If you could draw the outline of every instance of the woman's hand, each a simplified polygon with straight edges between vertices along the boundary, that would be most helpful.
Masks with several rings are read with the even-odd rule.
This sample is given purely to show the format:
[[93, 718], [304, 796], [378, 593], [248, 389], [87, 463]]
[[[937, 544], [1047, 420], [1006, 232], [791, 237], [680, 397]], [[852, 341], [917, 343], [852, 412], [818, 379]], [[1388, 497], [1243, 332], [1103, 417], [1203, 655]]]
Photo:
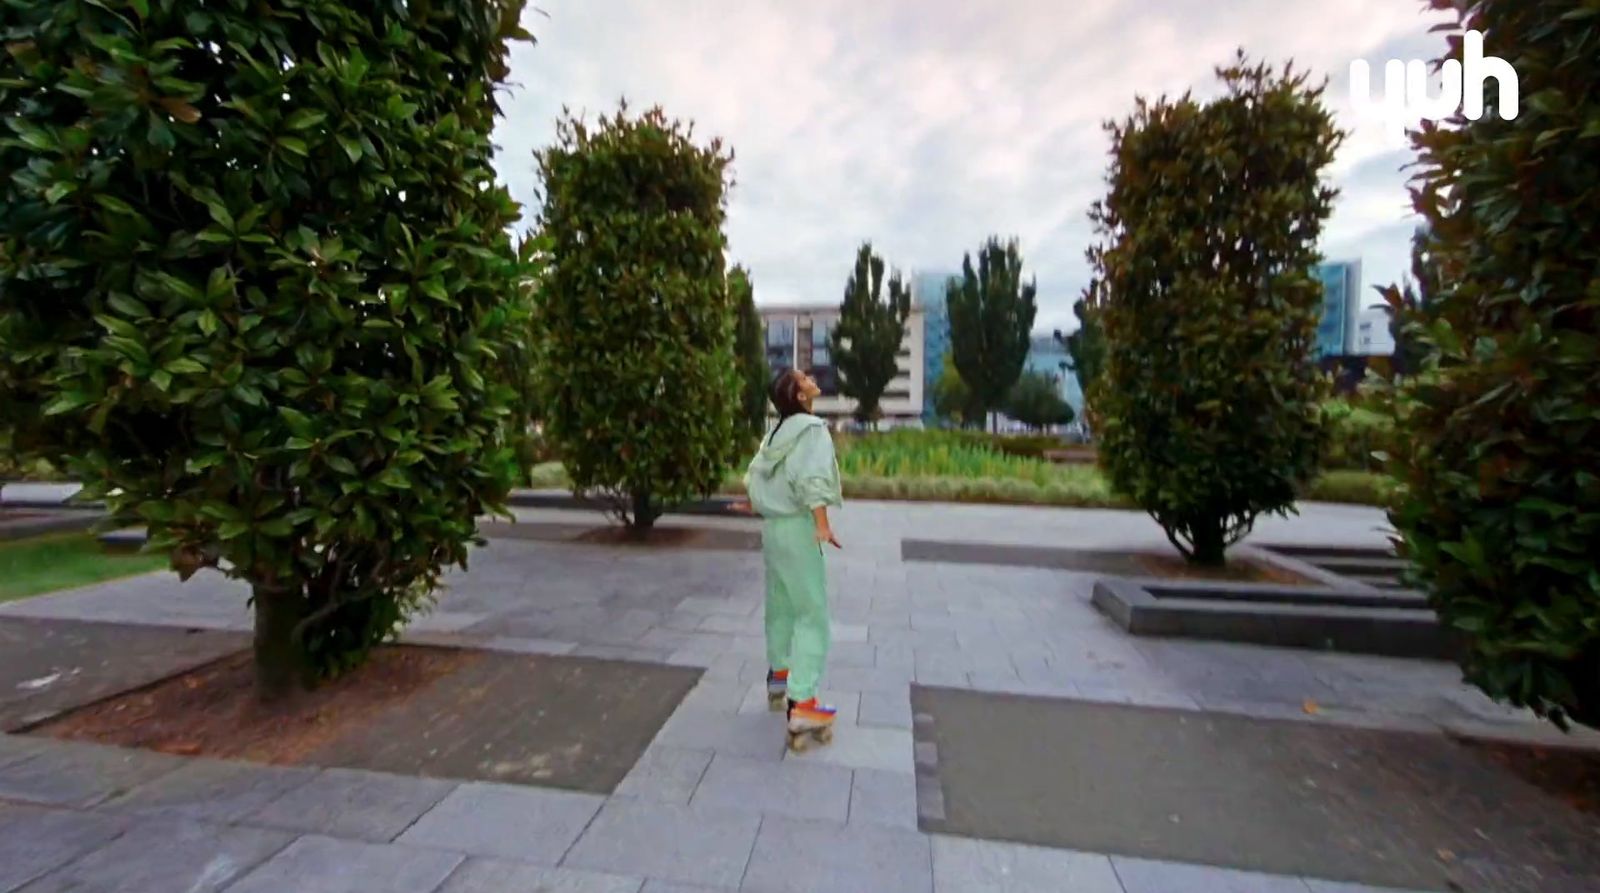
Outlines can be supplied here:
[[843, 548], [832, 530], [827, 513], [826, 507], [818, 507], [812, 510], [816, 529], [816, 540], [818, 544], [828, 543], [839, 549]]

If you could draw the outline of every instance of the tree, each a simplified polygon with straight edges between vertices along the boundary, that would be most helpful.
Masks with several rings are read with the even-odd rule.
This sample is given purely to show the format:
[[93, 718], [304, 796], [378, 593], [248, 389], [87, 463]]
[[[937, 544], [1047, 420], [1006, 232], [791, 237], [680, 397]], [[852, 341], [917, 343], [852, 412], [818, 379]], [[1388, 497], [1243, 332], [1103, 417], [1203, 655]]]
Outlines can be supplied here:
[[1241, 51], [1233, 65], [1217, 69], [1226, 93], [1203, 105], [1186, 94], [1177, 100], [1138, 101], [1132, 116], [1106, 125], [1113, 142], [1109, 192], [1089, 214], [1102, 240], [1087, 253], [1099, 285], [1107, 364], [1092, 389], [1100, 436], [1099, 455], [1114, 485], [1152, 515], [1176, 547], [1193, 563], [1221, 564], [1227, 547], [1248, 531], [1259, 514], [1291, 511], [1297, 490], [1315, 471], [1321, 440], [1319, 403], [1326, 388], [1309, 359], [1322, 290], [1310, 273], [1318, 258], [1315, 245], [1336, 193], [1318, 180], [1342, 137], [1322, 99], [1322, 89], [1288, 64], [1278, 74], [1264, 65], [1251, 66]]
[[883, 294], [885, 263], [872, 249], [869, 241], [859, 247], [854, 270], [848, 278], [838, 320], [831, 335], [831, 347], [840, 379], [840, 391], [857, 402], [853, 415], [858, 422], [869, 423], [882, 417], [880, 401], [889, 383], [899, 374], [897, 355], [906, 335], [906, 322], [910, 309], [910, 291], [896, 271], [888, 279], [888, 294]]
[[1063, 334], [1060, 329], [1054, 331], [1054, 340], [1068, 351], [1070, 359], [1069, 370], [1077, 376], [1080, 387], [1085, 394], [1090, 392], [1104, 365], [1105, 344], [1103, 329], [1096, 315], [1094, 299], [1097, 286], [1092, 282], [1073, 306], [1073, 311], [1079, 322], [1078, 328], [1069, 334]]
[[729, 271], [727, 278], [730, 302], [737, 312], [736, 333], [738, 375], [742, 383], [739, 419], [746, 432], [755, 437], [761, 437], [766, 424], [770, 370], [766, 357], [763, 324], [753, 298], [753, 288], [748, 272], [738, 264]]
[[717, 139], [697, 145], [691, 129], [655, 107], [635, 118], [625, 106], [593, 127], [570, 115], [558, 122], [556, 144], [537, 153], [545, 200], [538, 224], [551, 252], [535, 315], [539, 357], [537, 390], [548, 434], [559, 450], [576, 493], [599, 492], [631, 530], [644, 534], [668, 504], [713, 492], [740, 450], [742, 384], [735, 365], [735, 308], [725, 272], [723, 226], [730, 155]]
[[934, 407], [938, 417], [954, 420], [965, 427], [982, 418], [981, 410], [974, 415], [972, 395], [956, 369], [950, 355], [946, 353], [939, 378], [934, 385]]
[[[1593, 6], [1576, 0], [1475, 0], [1460, 5], [1459, 26], [1482, 32], [1485, 54], [1516, 60], [1523, 103], [1514, 121], [1501, 119], [1494, 81], [1487, 82], [1483, 117], [1425, 124], [1410, 137], [1418, 156], [1412, 203], [1429, 225], [1428, 260], [1443, 286], [1428, 296], [1426, 318], [1410, 328], [1426, 361], [1398, 387], [1396, 431], [1388, 467], [1402, 485], [1391, 519], [1401, 536], [1397, 543], [1443, 621], [1466, 637], [1465, 677], [1492, 695], [1556, 721], [1600, 725], [1600, 435], [1600, 328], [1595, 273], [1600, 267], [1600, 159], [1593, 136], [1600, 131], [1600, 77], [1592, 63], [1600, 51]], [[1463, 48], [1455, 36], [1451, 56]]]
[[1071, 406], [1061, 397], [1057, 380], [1047, 374], [1039, 372], [1025, 372], [1012, 387], [1007, 400], [1006, 412], [1010, 417], [1035, 429], [1040, 429], [1052, 425], [1062, 425], [1070, 423], [1074, 416]]
[[975, 404], [984, 413], [1003, 410], [1007, 393], [1021, 374], [1031, 343], [1031, 332], [1036, 314], [1036, 283], [1022, 280], [1022, 258], [1015, 238], [1004, 243], [992, 236], [979, 251], [978, 267], [974, 268], [970, 254], [963, 258], [963, 276], [947, 285], [947, 306], [950, 319], [952, 355], [961, 377], [971, 390]]
[[1437, 270], [1432, 260], [1429, 245], [1429, 233], [1426, 227], [1419, 227], [1413, 234], [1411, 252], [1410, 277], [1401, 284], [1377, 288], [1387, 303], [1390, 319], [1390, 331], [1395, 343], [1393, 366], [1394, 373], [1403, 377], [1420, 369], [1425, 358], [1422, 343], [1410, 331], [1415, 324], [1424, 325], [1436, 303], [1435, 297], [1440, 288]]
[[104, 3], [29, 3], [0, 5], [0, 30], [8, 36], [0, 103], [9, 132], [0, 147], [0, 414], [21, 451], [68, 468], [119, 524], [141, 524], [185, 579], [207, 565], [251, 584], [258, 688], [268, 698], [354, 664], [428, 599], [445, 565], [465, 564], [477, 517], [499, 505], [513, 481], [520, 411], [505, 357], [523, 333], [516, 258], [507, 231], [518, 211], [505, 189], [494, 185], [491, 137], [510, 39], [522, 38], [519, 0], [436, 0], [428, 17], [389, 3], [353, 9], [333, 0], [204, 4], [108, 0]]

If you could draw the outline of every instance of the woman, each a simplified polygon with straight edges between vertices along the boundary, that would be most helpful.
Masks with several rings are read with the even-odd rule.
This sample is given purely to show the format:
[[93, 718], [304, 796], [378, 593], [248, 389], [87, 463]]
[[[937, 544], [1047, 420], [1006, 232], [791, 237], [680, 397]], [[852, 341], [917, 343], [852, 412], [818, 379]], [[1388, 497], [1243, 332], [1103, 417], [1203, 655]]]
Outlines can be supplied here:
[[766, 581], [765, 622], [769, 670], [767, 680], [769, 703], [774, 711], [786, 704], [789, 747], [803, 751], [808, 739], [825, 744], [831, 740], [835, 708], [817, 702], [816, 691], [829, 648], [830, 636], [823, 543], [841, 548], [829, 522], [828, 508], [842, 506], [839, 475], [832, 441], [825, 422], [810, 412], [814, 398], [821, 392], [813, 378], [798, 370], [784, 370], [774, 379], [769, 396], [780, 418], [751, 463], [744, 480], [750, 507], [764, 519], [762, 539]]

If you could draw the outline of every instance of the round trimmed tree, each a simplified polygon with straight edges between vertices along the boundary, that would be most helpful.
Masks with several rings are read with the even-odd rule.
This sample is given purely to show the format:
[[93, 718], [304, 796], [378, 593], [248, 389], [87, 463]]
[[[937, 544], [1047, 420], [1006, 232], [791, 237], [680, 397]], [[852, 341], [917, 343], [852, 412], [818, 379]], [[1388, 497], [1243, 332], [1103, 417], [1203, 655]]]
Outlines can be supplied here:
[[539, 221], [548, 252], [535, 315], [540, 352], [537, 393], [545, 428], [560, 453], [576, 493], [599, 493], [632, 530], [647, 531], [667, 505], [714, 491], [744, 446], [739, 435], [741, 392], [734, 351], [736, 314], [726, 279], [723, 229], [730, 157], [717, 139], [704, 146], [694, 142], [691, 127], [669, 118], [657, 107], [635, 117], [625, 107], [591, 127], [575, 116], [558, 121], [556, 144], [537, 153], [545, 198]]
[[1324, 389], [1310, 355], [1322, 290], [1310, 273], [1318, 258], [1316, 243], [1336, 192], [1319, 179], [1342, 136], [1308, 76], [1287, 66], [1280, 72], [1248, 63], [1242, 52], [1234, 64], [1217, 70], [1225, 93], [1206, 104], [1189, 97], [1139, 102], [1132, 117], [1106, 125], [1113, 141], [1108, 196], [1095, 204], [1090, 216], [1103, 241], [1087, 254], [1095, 271], [1096, 316], [1104, 329], [1105, 366], [1089, 391], [1098, 424], [1099, 456], [1114, 485], [1153, 516], [1176, 547], [1195, 564], [1221, 564], [1227, 547], [1248, 532], [1259, 514], [1290, 512], [1298, 489], [1315, 471], [1321, 442], [1319, 403]]
[[[1435, 7], [1460, 6], [1460, 27], [1483, 32], [1484, 53], [1515, 61], [1522, 104], [1515, 120], [1502, 120], [1496, 83], [1486, 83], [1483, 117], [1426, 125], [1411, 137], [1419, 156], [1413, 205], [1428, 220], [1427, 263], [1433, 273], [1427, 304], [1403, 330], [1421, 362], [1402, 383], [1397, 395], [1398, 424], [1389, 467], [1403, 487], [1391, 519], [1402, 536], [1398, 543], [1442, 618], [1466, 637], [1465, 676], [1492, 696], [1530, 709], [1565, 727], [1569, 720], [1600, 727], [1600, 208], [1600, 75], [1592, 62], [1600, 55], [1600, 10], [1579, 0], [1482, 0], [1454, 5], [1435, 0]], [[1450, 55], [1459, 57], [1461, 38], [1455, 36]]]
[[477, 516], [500, 503], [516, 473], [515, 343], [523, 311], [507, 228], [518, 212], [506, 191], [495, 185], [490, 137], [509, 40], [520, 38], [521, 0], [461, 0], [353, 6], [339, 2], [109, 0], [0, 5], [5, 44], [0, 104], [7, 127], [0, 141], [0, 422], [10, 426], [15, 449], [70, 469], [120, 524], [142, 524], [184, 577], [208, 565], [251, 584], [258, 688], [269, 697], [356, 662], [427, 600], [444, 566], [465, 563]]

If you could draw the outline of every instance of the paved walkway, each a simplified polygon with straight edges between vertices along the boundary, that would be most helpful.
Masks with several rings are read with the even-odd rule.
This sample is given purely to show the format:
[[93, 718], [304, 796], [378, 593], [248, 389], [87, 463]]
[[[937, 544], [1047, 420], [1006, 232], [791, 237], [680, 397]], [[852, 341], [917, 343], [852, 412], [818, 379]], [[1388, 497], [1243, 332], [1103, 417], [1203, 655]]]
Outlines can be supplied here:
[[[856, 503], [836, 523], [846, 550], [830, 556], [836, 642], [823, 691], [841, 710], [835, 744], [798, 757], [784, 751], [780, 719], [764, 710], [760, 559], [756, 553], [607, 547], [498, 540], [472, 556], [471, 572], [453, 574], [438, 611], [414, 627], [411, 638], [526, 652], [585, 654], [704, 667], [705, 673], [616, 792], [606, 797], [527, 787], [453, 783], [361, 772], [254, 766], [13, 737], [0, 739], [0, 891], [42, 890], [411, 891], [903, 891], [1078, 891], [1082, 893], [1356, 893], [1349, 885], [925, 834], [918, 830], [909, 687], [916, 683], [1410, 729], [1470, 725], [1538, 735], [1543, 730], [1458, 683], [1455, 667], [1436, 663], [1128, 637], [1089, 606], [1091, 576], [1049, 571], [900, 561], [899, 541], [909, 537], [1092, 548], [1161, 547], [1163, 535], [1145, 516], [1124, 512]], [[160, 574], [5, 605], [0, 614], [222, 628], [246, 627], [243, 587], [210, 575], [183, 584]], [[1256, 540], [1360, 545], [1384, 543], [1383, 515], [1370, 509], [1318, 505], [1298, 518], [1264, 520]], [[573, 520], [574, 513], [526, 512], [527, 520]], [[671, 519], [670, 524], [749, 524], [737, 520]], [[796, 870], [794, 853], [821, 859]]]

